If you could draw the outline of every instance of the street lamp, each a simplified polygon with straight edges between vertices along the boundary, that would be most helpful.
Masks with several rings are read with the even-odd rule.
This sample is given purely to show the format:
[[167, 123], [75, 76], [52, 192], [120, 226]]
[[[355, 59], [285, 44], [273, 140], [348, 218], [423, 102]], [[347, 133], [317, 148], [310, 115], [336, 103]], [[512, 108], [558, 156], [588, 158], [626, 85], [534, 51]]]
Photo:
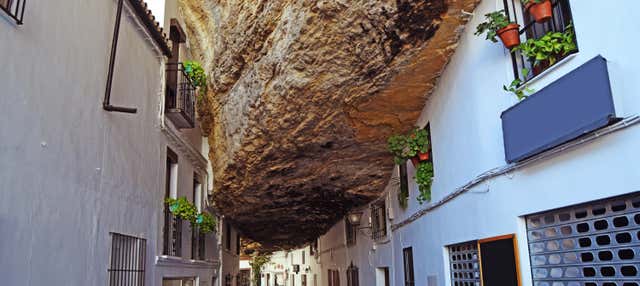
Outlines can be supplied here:
[[360, 225], [363, 212], [359, 211], [354, 211], [348, 214], [348, 220], [351, 225], [356, 226], [356, 227]]

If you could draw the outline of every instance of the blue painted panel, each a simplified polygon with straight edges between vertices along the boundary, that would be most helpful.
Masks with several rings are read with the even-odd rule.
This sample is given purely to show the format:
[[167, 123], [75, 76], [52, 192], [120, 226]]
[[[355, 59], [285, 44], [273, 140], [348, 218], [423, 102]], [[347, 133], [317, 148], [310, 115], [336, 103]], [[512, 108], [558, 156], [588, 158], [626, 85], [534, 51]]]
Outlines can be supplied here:
[[585, 134], [610, 124], [615, 117], [615, 113], [606, 62], [602, 56], [598, 56], [526, 99], [505, 111], [501, 114], [506, 158], [507, 162], [517, 162], [567, 142]]

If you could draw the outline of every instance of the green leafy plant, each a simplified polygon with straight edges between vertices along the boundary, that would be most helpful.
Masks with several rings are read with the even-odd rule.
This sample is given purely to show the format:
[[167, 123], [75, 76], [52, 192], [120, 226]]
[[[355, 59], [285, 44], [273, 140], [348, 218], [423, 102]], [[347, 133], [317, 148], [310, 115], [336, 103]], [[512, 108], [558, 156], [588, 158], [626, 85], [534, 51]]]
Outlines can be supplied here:
[[252, 279], [253, 285], [259, 285], [259, 283], [261, 279], [261, 275], [262, 267], [271, 260], [271, 256], [267, 254], [254, 254], [252, 257], [251, 261], [249, 263], [252, 269], [253, 276]]
[[197, 215], [198, 212], [196, 207], [192, 204], [184, 197], [182, 197], [175, 199], [171, 198], [167, 198], [165, 201], [169, 207], [169, 210], [176, 216], [182, 219], [190, 221], [192, 225], [196, 225]]
[[[516, 78], [511, 82], [509, 86], [503, 85], [503, 89], [506, 91], [513, 93], [519, 99], [517, 100], [522, 100], [532, 94], [532, 93], [536, 91], [532, 89], [525, 86], [526, 87], [521, 87], [521, 84], [525, 81], [519, 78]], [[529, 69], [523, 68], [522, 71], [522, 75], [525, 79], [527, 78], [529, 73]]]
[[428, 152], [430, 144], [427, 131], [419, 128], [415, 128], [407, 135], [394, 135], [388, 139], [388, 149], [394, 156], [394, 162], [397, 164], [403, 164], [406, 160], [415, 156], [419, 153], [424, 153]]
[[433, 177], [433, 166], [432, 162], [422, 162], [418, 165], [414, 179], [418, 185], [419, 189], [419, 194], [417, 199], [420, 204], [431, 200], [431, 188]]
[[522, 0], [522, 5], [526, 6], [528, 4], [533, 3], [537, 3], [535, 4], [541, 3], [547, 0]]
[[205, 72], [200, 63], [195, 61], [185, 61], [183, 64], [185, 72], [193, 84], [197, 87], [202, 88], [204, 92], [206, 92], [207, 84], [207, 77]]
[[200, 231], [206, 234], [206, 233], [210, 233], [214, 231], [216, 227], [217, 222], [215, 218], [208, 213], [204, 212], [197, 215], [196, 220], [197, 225]]
[[564, 31], [565, 32], [554, 32], [550, 31], [538, 39], [529, 39], [513, 49], [512, 52], [519, 51], [536, 66], [545, 61], [548, 61], [549, 66], [555, 64], [559, 58], [561, 58], [572, 52], [577, 50], [577, 46], [575, 40], [575, 34], [572, 25], [568, 25]]
[[511, 23], [508, 18], [504, 10], [500, 10], [486, 14], [485, 15], [486, 21], [479, 24], [476, 28], [475, 35], [479, 36], [486, 33], [486, 39], [493, 42], [497, 42], [497, 33], [500, 29], [504, 28]]

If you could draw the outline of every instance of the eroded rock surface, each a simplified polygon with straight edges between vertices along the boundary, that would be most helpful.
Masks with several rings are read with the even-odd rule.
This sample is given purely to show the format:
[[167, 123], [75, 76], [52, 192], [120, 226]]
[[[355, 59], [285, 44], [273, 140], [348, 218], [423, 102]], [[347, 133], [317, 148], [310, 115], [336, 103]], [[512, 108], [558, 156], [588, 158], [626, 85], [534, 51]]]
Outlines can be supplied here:
[[322, 234], [351, 208], [375, 198], [383, 191], [393, 168], [392, 160], [386, 149], [386, 138], [393, 133], [406, 131], [414, 124], [440, 74], [457, 45], [458, 37], [467, 19], [463, 11], [472, 12], [480, 0], [324, 0], [182, 0], [181, 10], [187, 22], [191, 48], [199, 56], [211, 76], [209, 94], [198, 112], [203, 129], [210, 134], [211, 158], [214, 165], [216, 206], [227, 216], [250, 238], [268, 245], [291, 247], [307, 242]]

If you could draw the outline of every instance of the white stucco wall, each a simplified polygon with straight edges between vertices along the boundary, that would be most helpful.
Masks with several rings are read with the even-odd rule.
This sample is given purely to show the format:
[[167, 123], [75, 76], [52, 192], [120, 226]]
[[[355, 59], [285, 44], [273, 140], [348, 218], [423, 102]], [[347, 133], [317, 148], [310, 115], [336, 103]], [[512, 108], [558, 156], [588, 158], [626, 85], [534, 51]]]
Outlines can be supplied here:
[[[293, 285], [300, 286], [302, 285], [303, 275], [306, 275], [307, 286], [313, 286], [314, 275], [316, 275], [318, 285], [326, 285], [321, 283], [321, 279], [320, 274], [321, 268], [318, 262], [318, 257], [310, 255], [310, 249], [307, 245], [307, 247], [286, 251], [277, 251], [272, 254], [270, 262], [263, 266], [262, 275], [262, 280], [261, 285], [264, 286], [266, 285], [273, 286], [284, 285], [288, 286]], [[294, 265], [299, 265], [300, 269], [298, 273], [294, 272]], [[291, 281], [291, 275], [294, 274], [294, 282]], [[276, 285], [275, 283], [276, 275], [278, 278], [278, 284]], [[268, 276], [265, 274], [269, 274], [269, 280], [268, 285], [266, 280]], [[304, 264], [302, 258], [304, 254]]]
[[[388, 233], [390, 242], [373, 244], [360, 232], [357, 246], [344, 249], [344, 227], [341, 221], [320, 238], [322, 273], [326, 273], [327, 269], [340, 269], [341, 283], [346, 281], [345, 269], [352, 260], [360, 269], [360, 285], [376, 285], [374, 271], [376, 267], [390, 266], [392, 285], [403, 285], [402, 248], [412, 246], [413, 250], [416, 285], [427, 285], [428, 276], [435, 276], [439, 286], [449, 285], [448, 263], [445, 246], [457, 243], [507, 234], [516, 234], [518, 239], [522, 286], [532, 285], [528, 250], [523, 215], [632, 192], [640, 190], [640, 169], [633, 165], [640, 157], [637, 145], [640, 139], [640, 126], [633, 126], [616, 133], [610, 134], [560, 155], [484, 182], [444, 205], [433, 210], [411, 224]], [[502, 111], [517, 103], [516, 97], [501, 90], [502, 85], [510, 82], [513, 77], [510, 56], [504, 48], [473, 35], [476, 25], [482, 21], [486, 13], [502, 8], [502, 0], [483, 0], [461, 39], [460, 45], [438, 84], [434, 93], [428, 101], [417, 124], [423, 127], [428, 121], [431, 127], [435, 173], [435, 179], [432, 189], [434, 201], [438, 201], [485, 171], [505, 165], [500, 116]], [[590, 0], [570, 1], [580, 52], [532, 83], [534, 89], [539, 90], [598, 55], [604, 56], [608, 61], [609, 74], [618, 117], [625, 117], [640, 114], [640, 100], [633, 84], [640, 76], [640, 60], [631, 55], [639, 39], [626, 36], [634, 33], [639, 12], [634, 7], [635, 1], [623, 0], [603, 5], [601, 1]], [[396, 224], [427, 206], [416, 203], [417, 187], [413, 179], [414, 169], [409, 166], [410, 202], [407, 211], [398, 207], [395, 191], [387, 199], [387, 206], [391, 205], [394, 219], [388, 223]], [[362, 221], [369, 220], [367, 210]], [[327, 285], [327, 280], [323, 277], [323, 285]]]
[[[162, 235], [166, 149], [171, 144], [161, 130], [160, 108], [163, 101], [164, 58], [153, 46], [139, 25], [125, 12], [123, 16], [113, 83], [112, 104], [138, 108], [137, 114], [109, 113], [102, 109], [117, 1], [98, 1], [89, 5], [85, 1], [71, 0], [62, 3], [55, 1], [28, 2], [24, 25], [17, 26], [0, 12], [0, 87], [0, 226], [0, 270], [3, 285], [107, 285], [111, 242], [109, 232], [123, 233], [147, 239], [145, 285], [161, 285], [162, 276], [200, 277], [201, 285], [209, 285], [215, 269], [209, 264], [199, 266], [192, 264], [159, 265], [156, 260], [162, 249]], [[182, 151], [172, 147], [179, 156], [178, 192], [191, 200], [195, 167]], [[201, 143], [199, 131], [195, 129], [185, 134], [176, 132], [199, 152]], [[207, 239], [207, 258], [219, 261], [216, 238], [212, 233]], [[191, 241], [189, 226], [185, 223], [183, 235], [183, 257], [190, 258]], [[165, 11], [168, 18], [178, 16], [176, 9]], [[206, 185], [206, 167], [200, 181]]]

